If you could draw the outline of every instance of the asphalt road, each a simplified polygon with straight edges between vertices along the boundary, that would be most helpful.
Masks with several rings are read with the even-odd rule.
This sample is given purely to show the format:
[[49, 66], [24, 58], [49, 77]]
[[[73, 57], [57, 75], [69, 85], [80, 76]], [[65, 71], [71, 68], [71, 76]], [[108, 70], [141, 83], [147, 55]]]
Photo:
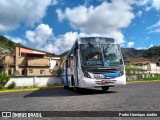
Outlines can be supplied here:
[[[108, 92], [104, 92], [100, 90], [84, 90], [80, 93], [76, 93], [71, 89], [68, 90], [60, 88], [47, 90], [32, 91], [22, 92], [4, 93], [0, 93], [0, 111], [160, 111], [160, 82], [150, 82], [148, 83], [139, 83], [129, 84], [125, 86], [118, 86], [111, 88]], [[125, 119], [123, 118], [111, 118], [114, 119]], [[149, 120], [152, 118], [144, 118]], [[129, 119], [134, 119], [132, 118], [126, 118]], [[98, 118], [94, 118], [92, 119], [96, 119]]]

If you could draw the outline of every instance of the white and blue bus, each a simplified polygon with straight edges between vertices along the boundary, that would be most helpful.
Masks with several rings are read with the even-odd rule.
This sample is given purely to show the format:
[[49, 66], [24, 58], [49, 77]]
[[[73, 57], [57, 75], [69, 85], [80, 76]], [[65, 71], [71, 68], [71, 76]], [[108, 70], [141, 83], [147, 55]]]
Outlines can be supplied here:
[[126, 76], [124, 63], [120, 47], [113, 38], [101, 37], [80, 37], [79, 39], [78, 37], [71, 49], [68, 53], [66, 57], [61, 66], [61, 81], [64, 86], [64, 88], [69, 88], [70, 86], [74, 86], [74, 90], [77, 91], [81, 88], [88, 88], [90, 89], [100, 87], [102, 88], [102, 90], [106, 91], [111, 87], [115, 86], [116, 85], [125, 85], [126, 83]]

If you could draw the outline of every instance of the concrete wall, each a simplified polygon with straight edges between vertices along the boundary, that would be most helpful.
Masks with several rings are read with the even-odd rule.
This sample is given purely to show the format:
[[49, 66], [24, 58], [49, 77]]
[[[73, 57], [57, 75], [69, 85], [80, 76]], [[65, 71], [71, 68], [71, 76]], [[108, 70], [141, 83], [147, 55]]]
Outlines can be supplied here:
[[149, 64], [144, 66], [145, 69], [146, 67], [147, 72], [146, 73], [156, 74], [160, 74], [160, 66], [157, 66], [156, 63], [149, 63]]
[[32, 87], [37, 86], [35, 87], [47, 86], [60, 85], [61, 81], [60, 83], [60, 78], [56, 77], [46, 76], [47, 77], [42, 76], [44, 77], [39, 76], [33, 77], [35, 76], [31, 77], [28, 77], [19, 76], [15, 77], [11, 77], [10, 79], [5, 86], [6, 87], [14, 81], [15, 82], [17, 87]]

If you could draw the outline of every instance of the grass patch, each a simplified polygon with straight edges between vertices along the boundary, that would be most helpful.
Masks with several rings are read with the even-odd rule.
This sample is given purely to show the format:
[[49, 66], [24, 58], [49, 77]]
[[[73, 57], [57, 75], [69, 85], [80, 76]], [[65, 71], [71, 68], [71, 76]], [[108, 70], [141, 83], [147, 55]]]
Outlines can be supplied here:
[[157, 76], [153, 77], [146, 77], [141, 80], [160, 80], [160, 76]]
[[145, 78], [140, 80], [129, 80], [126, 82], [132, 82], [145, 81], [160, 81], [160, 78], [156, 78], [150, 77], [149, 78]]

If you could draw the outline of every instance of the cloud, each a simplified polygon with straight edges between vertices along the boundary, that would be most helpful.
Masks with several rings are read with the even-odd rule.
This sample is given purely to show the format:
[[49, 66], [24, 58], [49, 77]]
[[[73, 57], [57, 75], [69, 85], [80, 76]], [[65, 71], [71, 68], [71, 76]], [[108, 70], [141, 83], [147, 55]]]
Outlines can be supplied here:
[[51, 41], [52, 39], [53, 41], [54, 34], [52, 32], [52, 28], [48, 27], [50, 26], [45, 24], [41, 24], [37, 26], [34, 31], [28, 30], [25, 35], [28, 41], [37, 48], [41, 48], [44, 47], [44, 46], [46, 43]]
[[153, 47], [155, 45], [151, 44], [150, 44], [149, 48]]
[[25, 35], [28, 42], [30, 42], [27, 44], [30, 44], [30, 47], [33, 47], [37, 49], [43, 50], [48, 52], [53, 53], [59, 54], [68, 50], [72, 48], [71, 47], [76, 39], [79, 35], [77, 32], [68, 32], [63, 35], [55, 36], [54, 35], [52, 28], [50, 28], [50, 26], [46, 24], [42, 24], [38, 25], [35, 29], [36, 30], [27, 30]]
[[149, 4], [152, 0], [138, 0], [134, 2], [136, 3], [136, 5], [140, 6], [144, 6]]
[[143, 50], [148, 48], [145, 47], [137, 47], [136, 49], [139, 50]]
[[141, 6], [146, 6], [146, 11], [151, 10], [153, 8], [157, 9], [155, 10], [160, 10], [160, 0], [138, 0], [134, 3], [136, 3], [136, 5]]
[[152, 0], [152, 5], [156, 10], [160, 10], [160, 0]]
[[49, 44], [45, 46], [50, 46], [51, 48], [49, 49], [54, 51], [51, 51], [57, 54], [59, 54], [71, 49], [71, 48], [75, 41], [78, 36], [79, 36], [77, 32], [68, 32], [63, 35], [61, 35], [57, 37], [56, 38], [54, 42], [54, 44]]
[[61, 9], [57, 9], [56, 12], [58, 16], [58, 20], [61, 22], [62, 22], [65, 16], [63, 14]]
[[160, 33], [160, 28], [156, 28], [158, 29], [150, 30], [149, 33]]
[[52, 5], [57, 5], [59, 3], [58, 0], [52, 0], [51, 6]]
[[128, 42], [127, 46], [130, 48], [132, 48], [134, 46], [134, 42]]
[[25, 40], [18, 37], [14, 37], [6, 35], [4, 35], [5, 37], [12, 41], [16, 43], [21, 43], [22, 45], [26, 45], [26, 41]]
[[73, 29], [79, 30], [84, 33], [89, 34], [97, 34], [105, 36], [111, 36], [112, 34], [112, 37], [116, 38], [118, 43], [122, 44], [125, 42], [124, 37], [121, 31], [121, 29], [128, 27], [134, 17], [134, 15], [132, 12], [132, 8], [128, 1], [122, 0], [114, 0], [110, 3], [106, 2], [104, 2], [100, 5], [95, 7], [94, 6], [90, 6], [88, 7], [80, 5], [80, 6], [72, 8], [66, 8], [64, 12], [61, 11], [63, 10], [57, 9], [57, 11], [58, 17], [60, 21], [67, 20], [68, 20], [70, 24]]
[[148, 27], [147, 26], [147, 30], [149, 30], [149, 33], [160, 33], [160, 19], [158, 22]]
[[142, 11], [138, 11], [138, 13], [136, 15], [139, 17], [143, 16], [142, 15]]
[[146, 47], [138, 47], [135, 49], [141, 50], [146, 49], [148, 49], [155, 46], [152, 44], [150, 44], [148, 48]]
[[[27, 44], [28, 45], [30, 45], [30, 47], [34, 47], [34, 48], [46, 51], [52, 53], [60, 54], [68, 50], [70, 50], [75, 41], [78, 37], [95, 36], [102, 36], [99, 34], [90, 34], [74, 32], [66, 32], [65, 34], [57, 36], [54, 36], [54, 34], [52, 28], [50, 28], [50, 26], [46, 24], [39, 24], [35, 29], [31, 31], [32, 30], [27, 30], [25, 36], [26, 36]], [[121, 39], [123, 42], [124, 36], [119, 32], [112, 32], [112, 35], [110, 32], [109, 36], [118, 36], [118, 38], [123, 38]]]
[[10, 31], [15, 29], [19, 27], [22, 23], [26, 25], [27, 26], [32, 26], [36, 23], [41, 21], [41, 19], [45, 16], [47, 7], [52, 3], [52, 0], [0, 0], [0, 32]]
[[153, 29], [159, 27], [160, 27], [160, 21], [159, 21], [153, 25], [147, 28], [149, 29]]

